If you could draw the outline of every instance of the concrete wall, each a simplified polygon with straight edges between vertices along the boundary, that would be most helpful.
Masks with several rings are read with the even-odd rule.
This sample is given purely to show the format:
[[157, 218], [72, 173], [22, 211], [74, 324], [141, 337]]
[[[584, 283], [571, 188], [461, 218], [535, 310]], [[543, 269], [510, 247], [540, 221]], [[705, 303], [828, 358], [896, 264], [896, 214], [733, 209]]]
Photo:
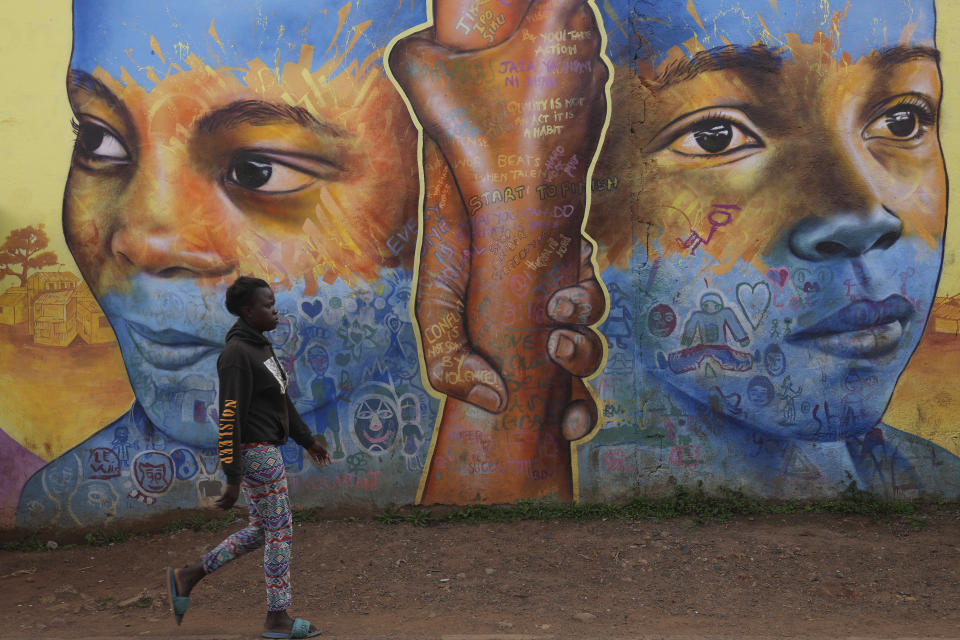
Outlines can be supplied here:
[[[388, 505], [494, 503], [528, 498], [616, 501], [701, 482], [770, 498], [823, 498], [855, 485], [890, 498], [960, 495], [960, 450], [953, 371], [960, 342], [949, 326], [957, 303], [956, 231], [945, 232], [950, 138], [958, 134], [952, 90], [959, 54], [946, 27], [956, 8], [929, 3], [757, 1], [444, 2], [434, 11], [423, 3], [273, 2], [168, 2], [149, 8], [79, 0], [43, 17], [18, 7], [4, 28], [6, 85], [18, 87], [0, 122], [7, 149], [24, 148], [0, 194], [1, 232], [35, 262], [10, 261], [0, 293], [36, 281], [65, 283], [55, 294], [60, 323], [78, 330], [39, 340], [32, 314], [0, 327], [0, 527], [95, 526], [211, 504], [224, 486], [217, 455], [217, 356], [233, 320], [222, 305], [225, 289], [239, 274], [261, 276], [274, 287], [282, 322], [269, 336], [292, 381], [288, 393], [309, 427], [328, 441], [333, 463], [320, 469], [292, 441], [282, 448], [295, 504], [380, 509]], [[117, 339], [107, 340], [75, 273], [90, 288]]]

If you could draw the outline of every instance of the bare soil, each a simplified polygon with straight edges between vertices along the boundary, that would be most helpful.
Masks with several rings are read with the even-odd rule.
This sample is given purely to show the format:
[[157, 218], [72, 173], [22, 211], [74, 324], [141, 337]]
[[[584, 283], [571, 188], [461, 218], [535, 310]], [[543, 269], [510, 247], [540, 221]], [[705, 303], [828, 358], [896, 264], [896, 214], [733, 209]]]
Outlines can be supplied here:
[[[323, 628], [325, 638], [478, 639], [518, 640], [583, 638], [960, 638], [960, 521], [955, 513], [937, 513], [931, 508], [922, 515], [883, 519], [812, 514], [736, 518], [731, 522], [694, 525], [690, 520], [486, 523], [430, 526], [388, 525], [369, 519], [329, 520], [295, 526], [292, 614], [308, 618]], [[136, 537], [110, 546], [79, 546], [39, 552], [0, 551], [0, 637], [11, 638], [258, 638], [264, 615], [262, 556], [255, 551], [206, 578], [194, 591], [182, 626], [177, 627], [168, 608], [164, 568], [195, 561], [230, 531], [183, 531]]]

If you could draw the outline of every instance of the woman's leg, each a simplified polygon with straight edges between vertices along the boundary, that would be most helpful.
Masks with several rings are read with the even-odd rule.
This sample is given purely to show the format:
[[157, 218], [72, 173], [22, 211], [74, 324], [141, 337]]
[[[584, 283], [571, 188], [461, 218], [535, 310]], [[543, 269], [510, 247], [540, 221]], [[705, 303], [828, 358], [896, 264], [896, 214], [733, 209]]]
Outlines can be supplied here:
[[[188, 596], [194, 586], [207, 575], [231, 561], [261, 546], [264, 540], [264, 534], [259, 514], [250, 498], [250, 489], [246, 476], [241, 485], [241, 490], [247, 499], [248, 504], [249, 522], [246, 528], [236, 532], [224, 540], [216, 547], [205, 555], [199, 562], [192, 565], [174, 570], [174, 575], [178, 594], [182, 596]], [[242, 450], [241, 455], [242, 460], [246, 455], [247, 450]]]
[[291, 604], [291, 595], [289, 565], [292, 545], [292, 515], [282, 454], [277, 447], [267, 446], [245, 450], [244, 462], [245, 484], [247, 488], [247, 498], [251, 507], [251, 514], [256, 511], [264, 542], [264, 566], [268, 613], [284, 612]]
[[[259, 515], [250, 498], [251, 489], [244, 478], [241, 489], [248, 501], [249, 522], [247, 526], [226, 538], [216, 547], [205, 555], [202, 561], [204, 573], [209, 574], [231, 561], [263, 545], [264, 539], [264, 532]], [[242, 458], [246, 451], [241, 454]]]
[[[252, 483], [247, 497], [257, 510], [264, 533], [264, 566], [267, 601], [267, 613], [264, 625], [265, 631], [290, 633], [294, 622], [288, 615], [287, 610], [291, 603], [291, 592], [289, 566], [292, 546], [292, 515], [282, 454], [277, 447], [265, 447], [256, 459], [251, 459], [249, 471], [245, 465], [245, 478]], [[315, 632], [316, 628], [311, 625], [308, 631]]]
[[[286, 612], [291, 602], [289, 565], [292, 546], [292, 515], [282, 454], [276, 446], [265, 446], [242, 449], [244, 476], [242, 489], [247, 500], [251, 525], [229, 537], [204, 557], [202, 563], [179, 570], [181, 574], [176, 575], [179, 589], [181, 575], [185, 578], [200, 575], [190, 584], [190, 588], [204, 576], [237, 557], [264, 544], [264, 566], [267, 600], [267, 613], [264, 630], [290, 632], [294, 621]], [[317, 631], [312, 624], [308, 631]]]

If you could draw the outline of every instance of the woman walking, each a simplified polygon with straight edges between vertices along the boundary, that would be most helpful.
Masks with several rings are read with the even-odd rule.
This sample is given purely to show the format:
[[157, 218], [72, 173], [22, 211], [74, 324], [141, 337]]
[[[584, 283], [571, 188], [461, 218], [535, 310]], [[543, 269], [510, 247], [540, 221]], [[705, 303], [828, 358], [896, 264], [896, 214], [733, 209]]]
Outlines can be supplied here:
[[287, 394], [288, 378], [264, 332], [275, 329], [279, 318], [272, 289], [263, 279], [240, 276], [226, 291], [226, 309], [239, 318], [227, 334], [225, 347], [217, 362], [219, 381], [219, 456], [227, 483], [216, 505], [225, 510], [233, 506], [242, 490], [248, 503], [249, 525], [227, 538], [195, 564], [178, 569], [167, 569], [167, 578], [172, 612], [179, 625], [187, 608], [191, 589], [204, 577], [235, 558], [263, 546], [267, 602], [267, 613], [262, 636], [266, 638], [306, 638], [319, 635], [321, 631], [305, 620], [290, 618], [287, 611], [291, 603], [289, 568], [292, 540], [292, 517], [283, 458], [279, 449], [289, 437], [306, 449], [319, 465], [330, 463], [328, 451], [309, 431]]

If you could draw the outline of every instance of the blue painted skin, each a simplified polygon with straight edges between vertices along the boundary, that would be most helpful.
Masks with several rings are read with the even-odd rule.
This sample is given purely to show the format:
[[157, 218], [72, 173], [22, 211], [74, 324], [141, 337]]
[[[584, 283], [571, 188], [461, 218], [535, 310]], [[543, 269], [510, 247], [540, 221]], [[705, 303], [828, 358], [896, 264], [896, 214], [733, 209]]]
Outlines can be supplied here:
[[[341, 442], [338, 461], [348, 457], [351, 461], [319, 468], [305, 463], [298, 446], [283, 448], [294, 499], [350, 501], [378, 506], [413, 502], [437, 404], [422, 389], [418, 367], [398, 366], [397, 362], [417, 361], [412, 325], [391, 319], [408, 317], [409, 273], [391, 269], [381, 281], [357, 291], [337, 281], [315, 296], [304, 296], [302, 291], [278, 291], [276, 295], [281, 318], [294, 329], [280, 328], [266, 335], [274, 341], [276, 353], [297, 383], [289, 391], [305, 422], [329, 442], [332, 456], [338, 452], [333, 442]], [[113, 321], [128, 371], [142, 376], [134, 382], [138, 400], [127, 413], [35, 474], [24, 487], [18, 512], [18, 526], [92, 526], [105, 520], [145, 517], [161, 508], [209, 506], [220, 494], [223, 480], [216, 453], [216, 347], [193, 364], [175, 369], [157, 369], [155, 361], [163, 356], [164, 347], [133, 337], [124, 327], [134, 313], [117, 305], [130, 298], [116, 297], [106, 299], [103, 306]], [[208, 318], [182, 318], [187, 307], [177, 307], [177, 313], [165, 318], [169, 336], [175, 331], [194, 336], [206, 326], [211, 333], [232, 321], [212, 305], [191, 308], [214, 311]], [[305, 347], [316, 340], [338, 350], [322, 372], [321, 387], [338, 391], [315, 399], [316, 354]], [[396, 437], [371, 447], [369, 431], [372, 421], [397, 423]], [[175, 281], [166, 281], [169, 300], [191, 300], [191, 292]], [[410, 432], [410, 423], [428, 434], [426, 439], [403, 438], [400, 431]], [[364, 402], [375, 398], [381, 415], [367, 416]], [[96, 457], [92, 452], [106, 449], [116, 454]], [[371, 491], [370, 479], [375, 474], [378, 491]], [[338, 425], [328, 419], [338, 415]], [[303, 311], [305, 304], [315, 316]]]
[[[897, 229], [891, 210], [868, 217], [856, 211], [816, 211], [790, 229], [774, 229], [760, 222], [751, 230], [746, 208], [740, 226], [718, 227], [713, 242], [736, 241], [745, 233], [757, 234], [767, 272], [742, 261], [714, 272], [719, 263], [701, 246], [662, 255], [668, 244], [685, 240], [659, 235], [654, 256], [646, 254], [646, 233], [637, 235], [628, 270], [608, 268], [602, 276], [612, 296], [609, 320], [600, 330], [611, 339], [607, 368], [594, 382], [602, 401], [602, 429], [579, 449], [581, 498], [610, 499], [627, 496], [637, 487], [664, 494], [677, 484], [735, 488], [770, 498], [830, 497], [851, 484], [887, 497], [960, 496], [960, 458], [934, 444], [880, 422], [895, 385], [920, 339], [934, 298], [943, 255], [942, 239], [933, 247], [915, 234], [905, 233], [894, 241], [830, 256], [818, 252], [827, 241], [852, 249], [861, 238]], [[742, 48], [761, 42], [775, 48], [785, 45], [788, 32], [809, 44], [816, 31], [826, 31], [832, 13], [819, 2], [766, 2], [695, 2], [702, 28], [680, 0], [643, 5], [646, 20], [638, 21], [643, 62], [662, 63], [671, 51], [696, 37], [705, 49], [731, 44]], [[934, 46], [934, 12], [932, 2], [844, 3], [834, 59], [849, 52], [853, 59], [898, 44]], [[690, 334], [702, 324], [704, 299], [711, 304], [711, 319], [727, 313], [727, 326], [705, 341], [702, 325], [695, 341]], [[718, 182], [716, 198], [725, 203], [737, 188]], [[664, 304], [676, 316], [675, 330], [663, 324]], [[909, 22], [915, 26], [908, 44], [899, 41]], [[860, 340], [829, 336], [863, 330]], [[887, 349], [867, 342], [886, 339], [898, 335]], [[622, 318], [632, 318], [632, 330], [623, 338]], [[828, 165], [807, 170], [837, 171]], [[731, 168], [731, 181], [743, 178]], [[783, 65], [792, 64], [788, 49]]]
[[[341, 54], [359, 31], [353, 47], [332, 73], [337, 74], [355, 62], [361, 64], [386, 44], [392, 36], [424, 21], [425, 6], [399, 0], [353, 3], [342, 26], [338, 13], [347, 2], [325, 2], [306, 5], [298, 0], [211, 0], [201, 3], [178, 0], [132, 4], [123, 0], [75, 0], [74, 5], [74, 42], [70, 67], [90, 72], [99, 66], [116, 78], [120, 78], [121, 68], [131, 74], [137, 83], [149, 89], [156, 85], [147, 75], [147, 66], [152, 66], [162, 78], [169, 64], [183, 64], [189, 54], [197, 54], [209, 67], [246, 69], [248, 61], [256, 58], [282, 69], [286, 63], [298, 61], [301, 44], [313, 45], [315, 49], [314, 69]], [[150, 35], [166, 45], [166, 58], [162, 61], [150, 50]], [[217, 33], [219, 44], [210, 32]]]
[[775, 48], [786, 45], [785, 34], [796, 34], [802, 42], [809, 43], [818, 31], [832, 36], [830, 20], [841, 12], [845, 17], [840, 35], [840, 46], [831, 53], [838, 61], [844, 52], [856, 59], [880, 47], [896, 45], [904, 27], [909, 23], [916, 26], [912, 38], [917, 42], [933, 42], [935, 31], [935, 14], [932, 0], [899, 0], [895, 2], [824, 2], [805, 0], [782, 0], [772, 3], [767, 0], [701, 0], [693, 2], [697, 16], [690, 14], [687, 0], [658, 0], [654, 3], [634, 3], [636, 12], [644, 17], [636, 23], [645, 46], [640, 53], [656, 66], [666, 59], [672, 47], [682, 46], [695, 37], [705, 49], [731, 44], [749, 46], [759, 42]]
[[[774, 498], [822, 497], [834, 495], [855, 481], [858, 487], [891, 497], [954, 496], [960, 492], [960, 460], [950, 452], [915, 435], [904, 433], [880, 422], [897, 379], [920, 337], [926, 310], [914, 312], [921, 317], [900, 348], [880, 362], [838, 358], [832, 361], [774, 336], [772, 320], [797, 318], [798, 313], [787, 308], [770, 310], [757, 329], [750, 331], [752, 359], [748, 371], [725, 370], [717, 360], [706, 359], [697, 370], [677, 374], [657, 361], [664, 349], [682, 350], [679, 328], [667, 339], [652, 337], [641, 323], [633, 323], [636, 339], [610, 349], [608, 367], [594, 383], [607, 409], [602, 428], [592, 440], [578, 449], [581, 461], [581, 496], [586, 499], [614, 499], [639, 487], [654, 491], [668, 491], [675, 483], [692, 485], [702, 480], [708, 487], [731, 487]], [[656, 290], [644, 290], [651, 263], [643, 265], [636, 255], [630, 264], [642, 277], [635, 278], [614, 269], [604, 273], [605, 282], [635, 287], [632, 315], [645, 319], [647, 310], [659, 301]], [[753, 269], [744, 265], [710, 283], [716, 291], [733, 291]], [[771, 345], [781, 348], [786, 367], [780, 372], [762, 352]], [[697, 312], [696, 306], [677, 302], [675, 306], [679, 319]], [[674, 283], [681, 271], [663, 272], [664, 281]], [[737, 301], [726, 301], [743, 318]], [[626, 459], [607, 466], [605, 458]], [[682, 273], [700, 273], [700, 268], [685, 268]]]

